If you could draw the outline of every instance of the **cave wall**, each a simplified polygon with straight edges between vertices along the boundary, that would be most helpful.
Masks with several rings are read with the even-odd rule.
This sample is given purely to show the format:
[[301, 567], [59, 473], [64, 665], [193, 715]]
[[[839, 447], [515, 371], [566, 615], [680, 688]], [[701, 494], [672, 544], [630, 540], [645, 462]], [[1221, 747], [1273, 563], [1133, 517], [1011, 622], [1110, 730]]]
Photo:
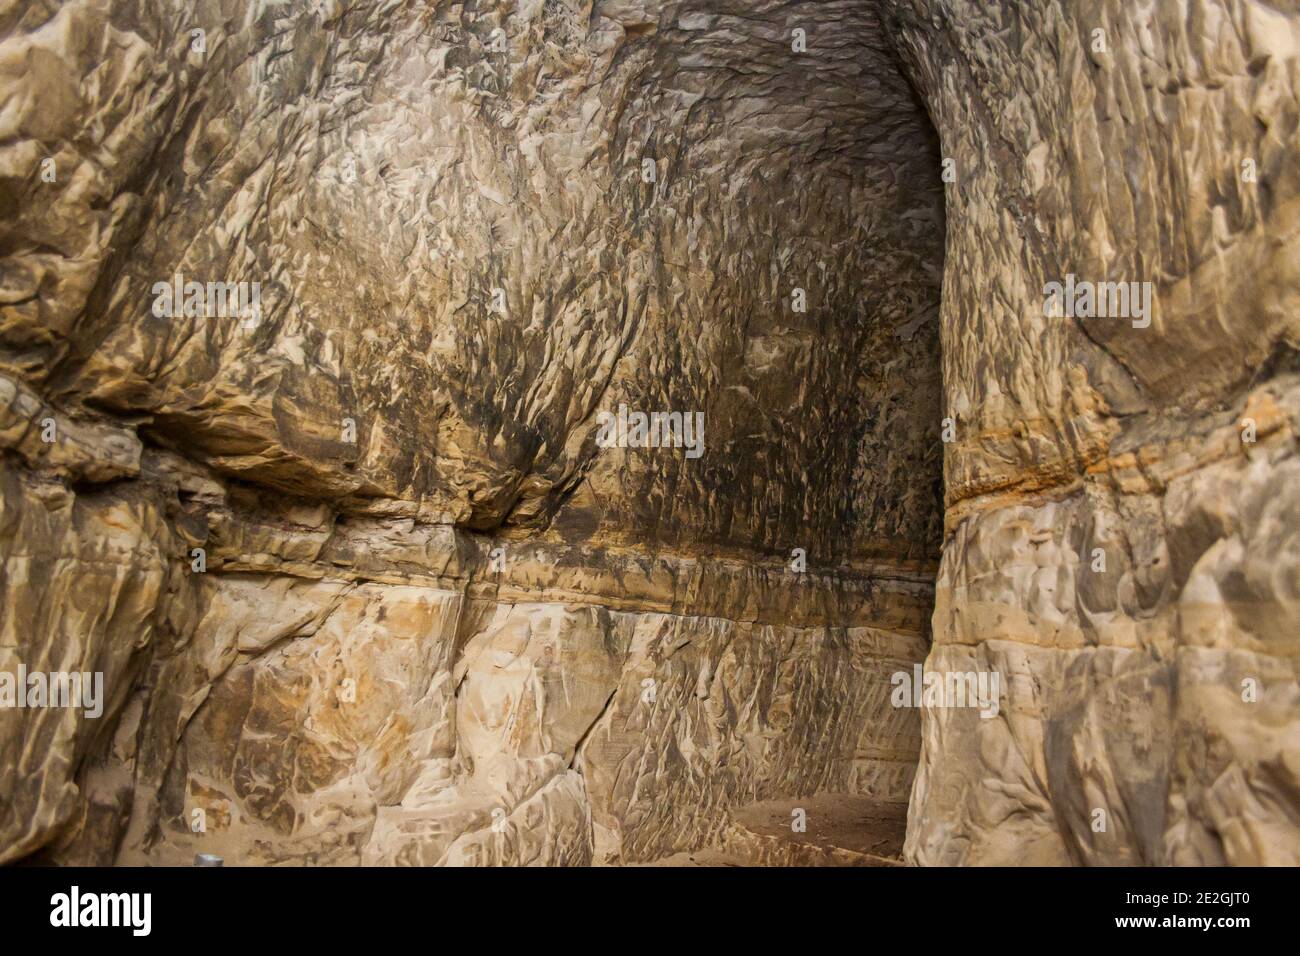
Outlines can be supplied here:
[[[183, 863], [206, 851], [236, 863], [575, 863], [645, 859], [709, 842], [735, 806], [773, 796], [840, 790], [906, 802], [921, 744], [917, 712], [891, 709], [887, 674], [924, 657], [940, 538], [938, 304], [944, 233], [936, 138], [873, 5], [850, 3], [200, 3], [80, 1], [0, 10], [2, 272], [4, 636], [0, 669], [102, 671], [108, 692], [102, 717], [70, 709], [0, 710], [0, 861]], [[598, 447], [598, 415], [619, 407], [704, 414], [704, 450]], [[155, 315], [155, 283], [260, 282], [260, 315]]]
[[[1297, 696], [1297, 420], [1296, 72], [1300, 10], [1288, 0], [906, 0], [811, 2], [266, 3], [84, 0], [0, 9], [0, 495], [0, 667], [102, 671], [105, 713], [0, 709], [0, 861], [187, 862], [199, 850], [236, 862], [573, 863], [648, 860], [714, 840], [736, 806], [774, 796], [846, 790], [910, 803], [910, 863], [1295, 863], [1300, 844]], [[1004, 678], [999, 712], [891, 707], [889, 674], [923, 660], [933, 672], [996, 672]], [[597, 417], [618, 407], [704, 413], [704, 454], [597, 446]], [[1151, 323], [1046, 315], [1043, 285], [1065, 278], [1153, 283]], [[191, 280], [262, 283], [258, 319], [153, 315], [153, 285], [179, 273]]]
[[[891, 23], [957, 175], [947, 187], [948, 238], [942, 312], [945, 413], [956, 425], [945, 451], [945, 541], [928, 666], [939, 671], [985, 670], [1002, 673], [1005, 696], [998, 720], [951, 708], [925, 711], [923, 757], [909, 812], [908, 860], [920, 864], [1296, 864], [1300, 859], [1300, 698], [1296, 681], [1300, 603], [1300, 464], [1296, 457], [1300, 420], [1300, 241], [1297, 89], [1300, 7], [1288, 2], [985, 2], [901, 0]], [[1045, 282], [1079, 279], [1153, 283], [1150, 319], [1052, 317], [1044, 307]]]

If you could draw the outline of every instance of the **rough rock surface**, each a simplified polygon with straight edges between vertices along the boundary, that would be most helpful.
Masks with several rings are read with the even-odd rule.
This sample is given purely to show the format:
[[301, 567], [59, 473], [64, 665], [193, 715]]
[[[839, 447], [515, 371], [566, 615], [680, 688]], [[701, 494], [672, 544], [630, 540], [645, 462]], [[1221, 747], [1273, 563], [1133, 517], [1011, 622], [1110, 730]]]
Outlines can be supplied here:
[[[1299, 10], [1288, 2], [1076, 0], [538, 0], [530, 2], [71, 0], [0, 5], [0, 670], [102, 672], [104, 710], [0, 708], [0, 862], [183, 863], [206, 851], [235, 863], [562, 864], [647, 861], [714, 845], [774, 862], [808, 862], [743, 814], [793, 798], [895, 805], [911, 799], [905, 856], [910, 863], [1264, 863], [1300, 861], [1300, 463]], [[891, 706], [891, 675], [925, 661], [931, 670], [999, 673], [1000, 712]], [[1065, 277], [1153, 283], [1151, 323], [1045, 315], [1043, 284]], [[702, 453], [598, 444], [600, 415], [619, 409], [703, 414]], [[261, 308], [248, 314], [158, 314], [156, 283], [259, 283]]]
[[[945, 448], [945, 546], [938, 580], [930, 667], [942, 671], [994, 670], [1003, 674], [1004, 699], [996, 720], [957, 708], [926, 709], [922, 760], [909, 815], [907, 858], [914, 863], [1265, 864], [1300, 862], [1300, 630], [1300, 496], [1296, 454], [1300, 431], [1300, 9], [1290, 2], [921, 2], [896, 5], [898, 41], [958, 175], [947, 194], [948, 237], [941, 336], [946, 415], [955, 419], [956, 440]], [[1045, 284], [1072, 274], [1089, 280], [1151, 282], [1153, 307], [1147, 319], [1052, 317], [1044, 306]]]
[[[5, 655], [105, 672], [111, 699], [98, 721], [68, 711], [0, 713], [0, 860], [186, 862], [198, 850], [235, 862], [578, 863], [650, 858], [717, 839], [734, 805], [822, 789], [906, 799], [919, 751], [919, 716], [888, 708], [888, 672], [923, 658], [940, 534], [938, 312], [943, 225], [934, 133], [872, 5], [538, 3], [139, 4], [90, 0], [1, 10], [3, 271]], [[704, 414], [703, 451], [597, 446], [597, 414], [619, 407]], [[260, 282], [260, 314], [157, 316], [154, 285], [179, 282]], [[791, 29], [802, 23], [811, 53], [794, 52]]]

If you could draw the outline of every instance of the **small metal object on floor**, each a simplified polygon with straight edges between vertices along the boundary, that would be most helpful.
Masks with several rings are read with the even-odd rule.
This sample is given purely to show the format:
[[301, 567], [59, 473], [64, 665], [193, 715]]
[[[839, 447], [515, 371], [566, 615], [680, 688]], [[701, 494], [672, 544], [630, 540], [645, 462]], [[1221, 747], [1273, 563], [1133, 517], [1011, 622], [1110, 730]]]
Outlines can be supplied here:
[[221, 867], [225, 864], [222, 857], [216, 855], [203, 853], [200, 853], [195, 855], [194, 866], [199, 867]]

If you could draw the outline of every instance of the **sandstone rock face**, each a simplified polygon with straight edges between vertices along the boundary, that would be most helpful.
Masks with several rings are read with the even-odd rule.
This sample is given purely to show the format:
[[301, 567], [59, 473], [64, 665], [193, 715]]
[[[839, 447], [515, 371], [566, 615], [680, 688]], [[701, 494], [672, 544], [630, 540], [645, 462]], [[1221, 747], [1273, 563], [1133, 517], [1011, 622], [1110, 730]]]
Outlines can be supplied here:
[[[1300, 608], [1296, 452], [1300, 426], [1300, 144], [1297, 140], [1300, 10], [1262, 2], [1123, 3], [918, 2], [896, 5], [899, 43], [958, 175], [947, 194], [948, 238], [941, 337], [946, 413], [956, 425], [944, 459], [946, 534], [928, 666], [938, 671], [1000, 671], [1005, 693], [997, 720], [954, 708], [926, 710], [922, 761], [911, 803], [906, 857], [914, 863], [1293, 864], [1300, 862], [1300, 696], [1295, 619]], [[1151, 283], [1151, 308], [1146, 316], [1079, 318], [1046, 315], [1045, 285], [1070, 275], [1089, 280]]]
[[[708, 13], [682, 5], [547, 2], [534, 4], [366, 3], [308, 5], [77, 2], [0, 14], [7, 131], [3, 150], [4, 282], [6, 653], [32, 667], [102, 670], [111, 692], [97, 721], [66, 711], [6, 713], [0, 860], [185, 862], [206, 851], [235, 862], [578, 863], [648, 859], [715, 840], [736, 804], [826, 789], [906, 801], [920, 745], [918, 714], [888, 707], [888, 674], [923, 658], [940, 538], [938, 299], [944, 222], [934, 134], [873, 5], [742, 4]], [[621, 407], [703, 420], [686, 448], [601, 447], [600, 417]], [[190, 283], [249, 283], [244, 312], [182, 308]]]
[[[907, 801], [908, 863], [1300, 863], [1300, 463], [1300, 168], [1296, 138], [1300, 11], [1252, 0], [1134, 4], [1120, 0], [799, 0], [217, 3], [75, 0], [0, 8], [0, 555], [0, 671], [102, 674], [102, 708], [0, 706], [0, 861], [187, 864], [201, 851], [240, 864], [541, 865], [648, 862], [711, 846], [766, 863], [889, 863]], [[1138, 320], [1048, 314], [1045, 284], [1066, 279], [1151, 283], [1151, 309]], [[897, 704], [895, 674], [997, 673], [998, 712]], [[676, 414], [674, 442], [608, 442], [608, 422], [640, 413]], [[805, 812], [838, 842], [820, 851], [770, 834], [772, 807]], [[889, 832], [879, 840], [843, 837], [860, 819]]]

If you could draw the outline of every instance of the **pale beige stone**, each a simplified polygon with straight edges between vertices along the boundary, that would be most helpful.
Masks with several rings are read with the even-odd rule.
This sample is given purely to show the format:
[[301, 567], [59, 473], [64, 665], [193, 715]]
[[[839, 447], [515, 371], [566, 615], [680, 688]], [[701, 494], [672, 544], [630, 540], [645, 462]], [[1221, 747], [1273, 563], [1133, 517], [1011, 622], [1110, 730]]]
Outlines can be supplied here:
[[[0, 668], [102, 672], [104, 710], [0, 708], [0, 862], [187, 863], [200, 851], [245, 864], [574, 865], [678, 861], [738, 864], [1294, 864], [1300, 861], [1300, 362], [1300, 10], [1261, 0], [747, 0], [699, 6], [663, 2], [261, 4], [68, 0], [0, 7]], [[1150, 323], [1047, 315], [1043, 287], [1065, 278], [1153, 283]], [[704, 415], [703, 449], [600, 447], [599, 415], [619, 408]], [[998, 711], [895, 704], [895, 676], [929, 670], [999, 675]], [[155, 285], [258, 282], [260, 315], [157, 315]], [[826, 840], [785, 838], [765, 815], [794, 802], [824, 816]], [[888, 816], [888, 845], [844, 835]]]

